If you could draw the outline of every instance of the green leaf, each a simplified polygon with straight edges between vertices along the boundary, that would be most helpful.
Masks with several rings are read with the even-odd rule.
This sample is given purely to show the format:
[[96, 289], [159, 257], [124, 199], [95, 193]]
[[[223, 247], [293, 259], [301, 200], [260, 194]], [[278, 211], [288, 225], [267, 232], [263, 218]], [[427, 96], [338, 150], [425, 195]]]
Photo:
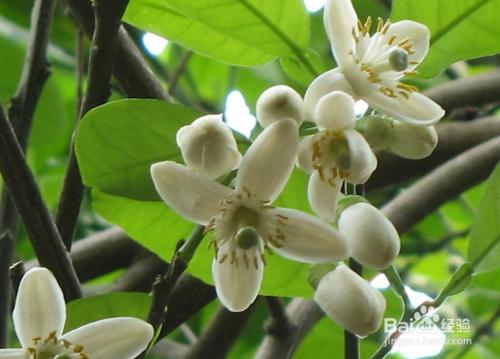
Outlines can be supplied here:
[[133, 317], [145, 320], [148, 314], [151, 301], [151, 297], [147, 294], [141, 293], [116, 292], [100, 295], [82, 298], [71, 302], [67, 305], [67, 318], [64, 333], [89, 323], [99, 320], [116, 317]]
[[150, 177], [149, 169], [152, 163], [167, 160], [181, 161], [180, 153], [176, 144], [175, 133], [181, 127], [191, 122], [201, 114], [193, 110], [179, 105], [170, 104], [159, 100], [129, 99], [109, 103], [94, 109], [86, 114], [79, 125], [76, 142], [76, 152], [84, 184], [114, 195], [144, 200], [159, 200]]
[[309, 40], [309, 18], [301, 0], [199, 0], [195, 1], [173, 0], [132, 0], [127, 9], [124, 20], [142, 29], [153, 32], [202, 54], [230, 64], [250, 66], [267, 62], [278, 56], [283, 57], [297, 56], [301, 49], [306, 48]]
[[[109, 195], [94, 189], [92, 193], [93, 197], [93, 206], [96, 212], [109, 221], [119, 226], [136, 241], [150, 250], [165, 260], [170, 261], [177, 242], [188, 235], [195, 225], [183, 219], [170, 209], [163, 202], [155, 201], [142, 201]], [[307, 281], [309, 265], [286, 259], [276, 254], [266, 253], [266, 268], [260, 294], [279, 296], [295, 296], [310, 297], [313, 292]], [[307, 206], [305, 184], [307, 177], [303, 173], [296, 171], [280, 197], [278, 202], [283, 206], [297, 208]], [[209, 235], [198, 248], [188, 268], [188, 272], [209, 284], [213, 284], [211, 273], [211, 264], [214, 255], [213, 250], [208, 248], [210, 240]], [[300, 205], [295, 207], [294, 203]]]
[[457, 61], [495, 54], [500, 51], [500, 43], [498, 39], [500, 35], [500, 0], [422, 0], [418, 1], [408, 0], [394, 0], [392, 14], [392, 20], [410, 19], [420, 22], [428, 26], [431, 32], [431, 45], [429, 53], [421, 66], [417, 69], [423, 77], [430, 77], [437, 74], [449, 65]]
[[469, 260], [472, 262], [481, 262], [474, 268], [475, 272], [492, 271], [500, 268], [500, 263], [497, 258], [500, 258], [500, 246], [498, 243], [500, 239], [500, 166], [497, 166], [495, 170], [488, 180], [479, 207], [477, 215], [473, 223], [470, 236], [469, 249]]

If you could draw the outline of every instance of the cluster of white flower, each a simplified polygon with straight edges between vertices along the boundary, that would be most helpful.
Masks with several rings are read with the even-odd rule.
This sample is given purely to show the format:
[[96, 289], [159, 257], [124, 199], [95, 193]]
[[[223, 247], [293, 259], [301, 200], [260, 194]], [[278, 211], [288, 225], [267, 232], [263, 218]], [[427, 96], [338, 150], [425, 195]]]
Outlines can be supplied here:
[[[287, 86], [276, 86], [265, 91], [257, 101], [257, 120], [264, 129], [242, 157], [229, 130], [220, 117], [215, 115], [202, 117], [179, 131], [177, 138], [186, 166], [168, 161], [154, 164], [151, 169], [152, 178], [158, 192], [167, 205], [184, 217], [213, 231], [216, 254], [211, 268], [219, 300], [231, 311], [243, 311], [254, 301], [259, 292], [265, 261], [263, 253], [266, 248], [292, 259], [309, 263], [329, 263], [341, 261], [351, 257], [363, 265], [378, 270], [388, 267], [399, 253], [400, 245], [398, 233], [392, 224], [379, 210], [362, 199], [337, 207], [344, 183], [364, 184], [378, 165], [373, 149], [384, 149], [408, 158], [422, 158], [428, 156], [436, 146], [437, 136], [433, 125], [445, 114], [441, 108], [410, 85], [400, 82], [404, 76], [411, 75], [428, 50], [429, 32], [425, 26], [411, 21], [392, 23], [379, 20], [375, 34], [370, 34], [371, 18], [364, 23], [359, 21], [350, 0], [328, 0], [324, 13], [325, 25], [338, 67], [321, 75], [312, 82], [303, 99], [297, 92]], [[365, 280], [342, 263], [320, 280], [314, 298], [324, 311], [346, 329], [360, 336], [367, 336], [379, 327], [385, 308], [385, 298]], [[310, 204], [317, 217], [294, 209], [278, 208], [271, 206], [286, 183], [295, 165], [310, 174], [308, 194]], [[360, 98], [380, 114], [357, 119], [354, 112], [354, 103]], [[299, 141], [298, 130], [305, 118], [316, 123], [318, 132]], [[233, 186], [226, 186], [214, 180], [238, 167]]]

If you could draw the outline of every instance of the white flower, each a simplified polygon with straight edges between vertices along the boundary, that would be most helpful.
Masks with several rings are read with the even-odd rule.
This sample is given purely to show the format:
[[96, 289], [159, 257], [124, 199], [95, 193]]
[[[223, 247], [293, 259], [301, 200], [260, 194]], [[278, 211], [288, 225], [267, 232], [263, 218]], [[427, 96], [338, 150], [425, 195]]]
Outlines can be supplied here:
[[16, 332], [23, 349], [0, 349], [0, 359], [109, 359], [113, 358], [128, 359], [133, 359], [145, 349], [153, 336], [153, 327], [140, 319], [122, 317], [102, 320], [88, 324], [62, 335], [66, 317], [65, 304], [62, 292], [56, 280], [50, 271], [44, 268], [34, 268], [27, 272], [21, 281], [13, 314], [13, 321]]
[[178, 130], [177, 135], [177, 143], [180, 148], [184, 160], [187, 165], [201, 172], [211, 178], [216, 178], [226, 174], [239, 166], [241, 155], [238, 150], [236, 141], [230, 129], [222, 120], [222, 115], [206, 115], [195, 120], [191, 125], [185, 126]]
[[325, 275], [320, 281], [314, 296], [314, 299], [324, 312], [336, 322], [345, 329], [361, 337], [365, 337], [377, 330], [380, 325], [386, 306], [385, 297], [374, 288], [366, 281], [345, 265], [342, 262], [335, 270]]
[[394, 118], [411, 124], [423, 126], [433, 125], [444, 116], [444, 110], [430, 99], [419, 93], [417, 88], [399, 81], [405, 76], [413, 74], [415, 69], [427, 53], [429, 45], [430, 33], [426, 26], [416, 22], [405, 20], [394, 23], [386, 22], [379, 18], [375, 33], [370, 36], [372, 22], [370, 17], [364, 24], [358, 19], [350, 0], [328, 0], [324, 12], [324, 23], [338, 67], [322, 74], [312, 82], [305, 95], [306, 116], [312, 116], [316, 105], [321, 97], [334, 90], [340, 90], [350, 93], [354, 98], [364, 100], [373, 108]]
[[298, 124], [300, 126], [304, 119], [304, 106], [302, 98], [295, 90], [287, 86], [279, 85], [270, 88], [263, 92], [259, 98], [256, 105], [256, 110], [257, 118], [262, 127], [266, 127], [278, 120], [285, 118], [290, 118], [295, 120]]
[[337, 198], [344, 181], [356, 184], [365, 183], [377, 166], [377, 160], [369, 145], [362, 135], [354, 129], [355, 122], [354, 101], [349, 95], [339, 91], [335, 91], [322, 97], [317, 106], [314, 119], [320, 130], [317, 134], [304, 138], [300, 145], [297, 164], [301, 168], [312, 175], [309, 180], [308, 195], [310, 205], [317, 215], [329, 222], [335, 220], [335, 214]]
[[278, 196], [285, 184], [293, 168], [298, 146], [298, 131], [296, 121], [289, 119], [284, 119], [274, 123], [266, 128], [249, 148], [243, 158], [235, 182], [235, 189], [228, 188], [199, 174], [185, 166], [168, 161], [153, 164], [151, 171], [154, 184], [161, 197], [170, 207], [183, 216], [198, 224], [207, 225], [207, 229], [214, 229], [216, 256], [211, 267], [219, 300], [231, 311], [243, 311], [254, 301], [259, 291], [264, 265], [263, 249], [267, 247], [286, 257], [306, 262], [322, 262], [335, 261], [348, 256], [345, 240], [334, 228], [315, 217], [296, 210], [272, 207], [271, 202]]
[[380, 210], [368, 203], [360, 202], [346, 208], [341, 213], [338, 222], [338, 228], [341, 234], [343, 234], [348, 243], [352, 257], [364, 266], [380, 270], [387, 268], [394, 260], [398, 254], [400, 249], [400, 238], [394, 226]]

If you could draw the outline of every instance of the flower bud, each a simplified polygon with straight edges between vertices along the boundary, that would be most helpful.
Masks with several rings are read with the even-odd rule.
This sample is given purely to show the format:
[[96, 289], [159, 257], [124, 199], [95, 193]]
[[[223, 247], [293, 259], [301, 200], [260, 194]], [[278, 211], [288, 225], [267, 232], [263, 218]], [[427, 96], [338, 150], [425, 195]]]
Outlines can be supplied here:
[[274, 86], [264, 91], [257, 101], [256, 108], [257, 119], [261, 125], [264, 128], [277, 121], [284, 118], [292, 118], [300, 126], [304, 119], [304, 107], [302, 97], [293, 89], [287, 86], [281, 85]]
[[367, 203], [360, 202], [346, 208], [341, 214], [338, 221], [338, 228], [341, 234], [345, 236], [349, 246], [352, 258], [353, 258], [364, 266], [379, 270], [385, 269], [392, 263], [399, 252], [400, 248], [400, 241], [398, 233], [391, 222], [386, 218], [382, 212], [375, 207]]
[[230, 129], [222, 120], [222, 115], [206, 115], [197, 119], [190, 125], [182, 127], [177, 133], [177, 143], [181, 150], [182, 155], [186, 165], [201, 172], [211, 178], [216, 178], [225, 174], [238, 167], [241, 159], [241, 155], [238, 151], [236, 141]]
[[386, 147], [390, 132], [391, 127], [390, 120], [384, 116], [369, 115], [371, 116], [366, 116], [357, 121], [356, 125], [356, 129], [362, 134], [370, 145], [373, 150], [381, 149]]
[[366, 281], [345, 265], [342, 262], [335, 270], [325, 275], [321, 280], [314, 295], [314, 299], [325, 313], [346, 330], [360, 337], [365, 337], [374, 332], [379, 328], [386, 306], [385, 297], [374, 288]]
[[387, 140], [386, 149], [391, 152], [402, 157], [412, 159], [421, 159], [430, 155], [438, 143], [438, 136], [434, 126], [423, 127], [410, 125], [399, 121], [393, 121], [393, 123]]

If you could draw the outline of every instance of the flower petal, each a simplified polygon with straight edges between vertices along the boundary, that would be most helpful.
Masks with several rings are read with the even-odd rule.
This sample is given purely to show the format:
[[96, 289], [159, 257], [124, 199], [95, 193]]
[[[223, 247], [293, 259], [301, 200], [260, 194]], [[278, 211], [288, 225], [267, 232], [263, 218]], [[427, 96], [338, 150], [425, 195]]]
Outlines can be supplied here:
[[55, 332], [57, 336], [60, 336], [64, 327], [66, 316], [64, 296], [54, 276], [48, 269], [39, 267], [29, 270], [22, 278], [16, 299], [13, 315], [14, 326], [18, 337], [23, 347], [26, 348], [33, 345], [33, 338], [38, 337], [47, 338], [51, 332]]
[[395, 98], [387, 96], [378, 91], [371, 91], [363, 95], [363, 99], [371, 105], [375, 109], [392, 117], [397, 120], [417, 126], [428, 126], [436, 124], [444, 115], [445, 111], [436, 103], [427, 97], [420, 93], [410, 93], [408, 99], [401, 96]]
[[[390, 25], [386, 34], [385, 37], [389, 39], [396, 35], [396, 39], [392, 41], [396, 44], [408, 38], [411, 40], [412, 45], [411, 50], [415, 52], [410, 55], [410, 61], [420, 62], [428, 52], [430, 40], [430, 31], [425, 25], [411, 20], [403, 20]], [[411, 71], [418, 65], [416, 64], [411, 64], [405, 71]]]
[[298, 167], [307, 173], [311, 173], [313, 170], [312, 154], [313, 148], [313, 144], [314, 136], [310, 135], [305, 137], [300, 141], [299, 146], [298, 154], [296, 163]]
[[[241, 312], [248, 308], [254, 301], [258, 294], [262, 280], [264, 265], [261, 258], [261, 248], [255, 248], [244, 250], [237, 248], [233, 243], [229, 242], [220, 246], [218, 250], [217, 258], [213, 260], [212, 267], [212, 273], [215, 284], [217, 294], [220, 301], [228, 310], [235, 312]], [[233, 253], [236, 260], [232, 260]], [[248, 262], [243, 258], [245, 254]]]
[[73, 344], [83, 346], [83, 350], [88, 357], [94, 359], [108, 359], [112, 358], [129, 359], [133, 359], [143, 351], [147, 347], [153, 336], [153, 329], [151, 325], [140, 319], [128, 317], [118, 317], [97, 321], [78, 328], [65, 334], [62, 339], [67, 340]]
[[326, 32], [329, 38], [333, 54], [337, 63], [340, 67], [353, 61], [352, 55], [355, 51], [356, 44], [353, 35], [353, 30], [357, 32], [357, 26], [358, 18], [353, 6], [351, 0], [330, 0], [326, 2], [324, 13], [324, 24]]
[[268, 126], [257, 138], [244, 155], [236, 179], [236, 185], [237, 191], [245, 188], [262, 200], [273, 200], [279, 195], [290, 175], [293, 169], [297, 155], [299, 138], [297, 123], [291, 119], [282, 119]]
[[315, 113], [318, 102], [324, 95], [334, 91], [342, 91], [354, 96], [354, 92], [349, 82], [343, 73], [337, 68], [323, 73], [314, 79], [306, 91], [304, 99], [305, 113], [307, 119], [314, 120]]
[[156, 190], [167, 204], [171, 208], [184, 217], [196, 223], [206, 225], [213, 216], [217, 214], [219, 201], [230, 194], [232, 190], [212, 180], [198, 172], [185, 166], [169, 161], [154, 163], [151, 167], [151, 174]]
[[350, 174], [347, 179], [350, 183], [357, 184], [361, 184], [366, 182], [377, 167], [377, 159], [370, 146], [363, 136], [355, 130], [346, 130], [344, 133], [346, 139], [349, 147], [350, 161]]
[[25, 349], [0, 349], [0, 359], [28, 359], [31, 357], [30, 356], [29, 352]]
[[355, 124], [355, 114], [354, 110], [355, 100], [349, 95], [340, 91], [334, 91], [322, 97], [318, 102], [314, 119], [317, 125], [324, 128], [332, 130], [343, 130], [353, 128]]
[[284, 238], [279, 246], [274, 243], [269, 242], [270, 247], [280, 254], [288, 258], [299, 261], [309, 263], [313, 263], [332, 262], [342, 260], [349, 256], [347, 243], [343, 236], [332, 226], [318, 218], [309, 214], [293, 209], [277, 208], [272, 211], [275, 216], [275, 220], [274, 228], [279, 231], [281, 238]]
[[338, 176], [335, 181], [335, 187], [331, 186], [328, 182], [322, 180], [316, 170], [314, 171], [309, 178], [308, 189], [308, 199], [311, 207], [316, 214], [325, 221], [330, 223], [334, 221], [336, 217], [337, 200], [342, 186], [342, 181]]

